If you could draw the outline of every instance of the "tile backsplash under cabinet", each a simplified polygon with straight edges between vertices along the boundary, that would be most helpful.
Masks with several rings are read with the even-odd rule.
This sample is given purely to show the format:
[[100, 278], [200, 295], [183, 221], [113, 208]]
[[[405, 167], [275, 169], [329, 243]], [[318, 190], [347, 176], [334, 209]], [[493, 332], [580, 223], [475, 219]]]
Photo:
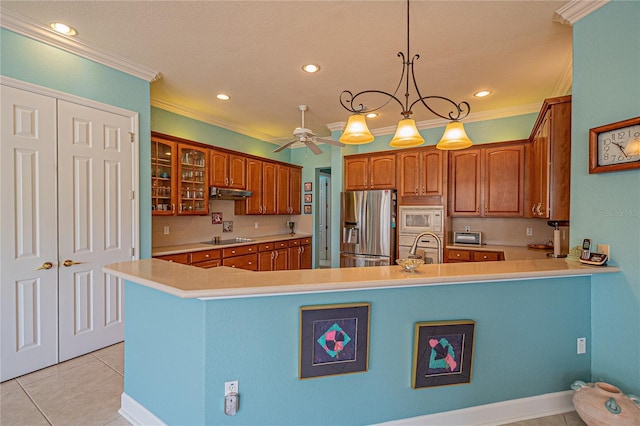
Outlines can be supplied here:
[[[283, 215], [234, 215], [234, 200], [216, 200], [210, 202], [210, 214], [206, 216], [152, 216], [152, 247], [159, 247], [195, 243], [210, 240], [215, 236], [219, 236], [223, 238], [248, 238], [274, 235], [289, 234], [289, 229], [286, 222], [295, 221], [295, 233], [312, 235], [312, 215], [289, 216]], [[233, 232], [223, 232], [223, 224], [212, 224], [211, 213], [221, 212], [223, 221], [233, 221]], [[164, 234], [165, 227], [169, 227], [169, 235]], [[258, 229], [255, 228], [255, 223], [258, 223]]]

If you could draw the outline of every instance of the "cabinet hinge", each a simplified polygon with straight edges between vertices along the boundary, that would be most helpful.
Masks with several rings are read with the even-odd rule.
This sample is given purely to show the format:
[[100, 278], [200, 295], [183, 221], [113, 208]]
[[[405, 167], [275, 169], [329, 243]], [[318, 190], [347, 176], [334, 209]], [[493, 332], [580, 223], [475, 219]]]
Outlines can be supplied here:
[[129, 132], [130, 137], [130, 141], [131, 143], [135, 142], [135, 134], [133, 132]]
[[135, 248], [132, 247], [131, 250], [131, 257], [134, 257], [135, 255]]

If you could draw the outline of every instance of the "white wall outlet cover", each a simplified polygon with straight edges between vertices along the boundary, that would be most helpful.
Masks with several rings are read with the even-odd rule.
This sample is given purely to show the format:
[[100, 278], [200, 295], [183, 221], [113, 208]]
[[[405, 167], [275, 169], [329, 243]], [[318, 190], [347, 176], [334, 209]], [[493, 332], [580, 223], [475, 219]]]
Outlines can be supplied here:
[[238, 380], [234, 381], [225, 382], [225, 395], [227, 395], [231, 393], [239, 393], [239, 389]]

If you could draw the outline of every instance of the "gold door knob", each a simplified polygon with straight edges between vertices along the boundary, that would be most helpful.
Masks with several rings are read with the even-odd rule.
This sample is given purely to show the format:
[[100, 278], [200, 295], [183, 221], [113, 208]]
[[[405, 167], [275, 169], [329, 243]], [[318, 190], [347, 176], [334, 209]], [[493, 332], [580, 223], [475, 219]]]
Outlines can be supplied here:
[[75, 262], [69, 259], [68, 259], [64, 261], [63, 264], [65, 267], [69, 267], [76, 264], [80, 264], [83, 262]]
[[49, 262], [45, 262], [39, 267], [35, 269], [38, 270], [47, 270], [52, 268], [53, 267], [53, 263]]

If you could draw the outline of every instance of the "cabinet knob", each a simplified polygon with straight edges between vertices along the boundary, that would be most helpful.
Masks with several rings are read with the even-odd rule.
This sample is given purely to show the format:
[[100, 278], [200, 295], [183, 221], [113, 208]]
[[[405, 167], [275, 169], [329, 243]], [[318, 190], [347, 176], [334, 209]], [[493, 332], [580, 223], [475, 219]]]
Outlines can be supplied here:
[[237, 252], [234, 250], [232, 250], [232, 254], [235, 254]]
[[209, 258], [210, 256], [211, 255], [207, 254], [206, 253], [205, 258]]
[[487, 256], [485, 255], [482, 257], [485, 259], [487, 259]]
[[460, 254], [458, 253], [457, 252], [456, 257], [460, 257]]

